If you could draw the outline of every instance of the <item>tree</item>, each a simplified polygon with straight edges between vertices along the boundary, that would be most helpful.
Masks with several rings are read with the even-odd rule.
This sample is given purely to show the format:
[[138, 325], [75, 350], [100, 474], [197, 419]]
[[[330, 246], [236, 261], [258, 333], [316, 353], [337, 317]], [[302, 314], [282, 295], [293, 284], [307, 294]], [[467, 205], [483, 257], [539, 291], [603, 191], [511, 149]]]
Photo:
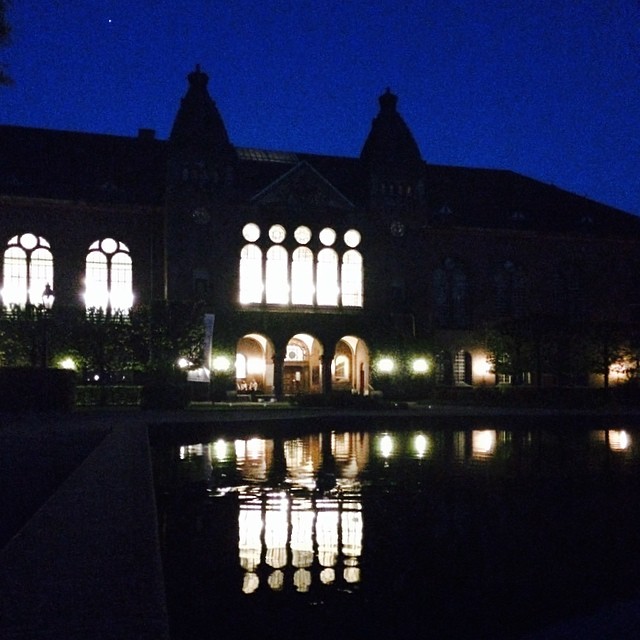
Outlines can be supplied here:
[[[10, 43], [11, 29], [7, 19], [7, 12], [9, 5], [9, 0], [0, 0], [0, 47], [6, 46]], [[4, 63], [0, 63], [0, 85], [8, 85], [12, 84], [12, 79], [8, 74], [6, 66]]]

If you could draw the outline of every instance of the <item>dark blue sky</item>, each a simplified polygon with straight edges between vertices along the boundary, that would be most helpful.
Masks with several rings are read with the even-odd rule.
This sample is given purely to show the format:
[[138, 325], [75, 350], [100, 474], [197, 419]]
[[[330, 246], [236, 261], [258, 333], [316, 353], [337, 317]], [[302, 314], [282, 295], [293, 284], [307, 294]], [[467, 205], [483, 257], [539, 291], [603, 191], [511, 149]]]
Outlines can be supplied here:
[[136, 136], [139, 127], [154, 128], [159, 138], [167, 138], [179, 101], [186, 89], [186, 74], [199, 62], [210, 77], [210, 87], [235, 145], [354, 156], [358, 155], [378, 108], [377, 99], [388, 85], [399, 97], [399, 109], [415, 135], [425, 160], [435, 163], [510, 169], [640, 215], [640, 3], [636, 0], [289, 0], [285, 1], [253, 0], [15, 0], [8, 16], [13, 25], [13, 44], [0, 52], [16, 82], [13, 87], [0, 89], [0, 123]]

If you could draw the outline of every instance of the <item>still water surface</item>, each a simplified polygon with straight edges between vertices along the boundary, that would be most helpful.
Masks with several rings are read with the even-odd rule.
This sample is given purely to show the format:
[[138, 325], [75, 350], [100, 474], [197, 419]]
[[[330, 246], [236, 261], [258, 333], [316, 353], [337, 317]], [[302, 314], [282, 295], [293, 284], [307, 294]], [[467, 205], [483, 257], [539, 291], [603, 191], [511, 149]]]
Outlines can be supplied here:
[[287, 435], [216, 434], [209, 442], [154, 446], [154, 465], [168, 598], [174, 638], [364, 638], [382, 636], [397, 638], [514, 638], [576, 614], [588, 613], [598, 606], [635, 595], [640, 585], [640, 429], [627, 425], [597, 426], [541, 422], [530, 428], [507, 428], [486, 422], [434, 429], [419, 421], [401, 425], [377, 424], [373, 418], [366, 430], [287, 431]]

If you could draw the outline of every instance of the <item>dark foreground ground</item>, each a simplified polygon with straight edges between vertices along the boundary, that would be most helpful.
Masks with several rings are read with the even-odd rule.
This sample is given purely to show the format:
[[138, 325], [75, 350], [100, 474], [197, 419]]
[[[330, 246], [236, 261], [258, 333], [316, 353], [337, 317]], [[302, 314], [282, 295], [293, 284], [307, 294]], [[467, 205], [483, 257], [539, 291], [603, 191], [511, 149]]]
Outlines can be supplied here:
[[[210, 409], [197, 407], [183, 412], [81, 411], [68, 415], [0, 415], [0, 639], [123, 639], [170, 638], [159, 546], [148, 433], [169, 435], [175, 429], [196, 433], [205, 431], [211, 423], [235, 423], [238, 430], [257, 420], [287, 423], [292, 419], [344, 419], [345, 414], [329, 410], [239, 406]], [[631, 601], [610, 607], [591, 617], [571, 621], [529, 637], [534, 638], [640, 638], [640, 602]], [[566, 415], [548, 410], [544, 412], [455, 407], [428, 407], [422, 406], [387, 412], [389, 416], [429, 415], [436, 419], [480, 415], [533, 419], [538, 415]], [[633, 413], [624, 415], [626, 420], [640, 418]]]

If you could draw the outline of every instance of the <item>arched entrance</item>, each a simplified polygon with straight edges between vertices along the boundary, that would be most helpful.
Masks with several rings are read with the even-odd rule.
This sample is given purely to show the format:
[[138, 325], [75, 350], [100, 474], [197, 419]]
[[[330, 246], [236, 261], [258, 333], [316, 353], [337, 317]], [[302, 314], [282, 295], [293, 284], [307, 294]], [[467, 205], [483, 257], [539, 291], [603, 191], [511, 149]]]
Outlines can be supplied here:
[[332, 389], [336, 391], [347, 391], [362, 395], [368, 395], [369, 389], [369, 353], [366, 343], [360, 338], [353, 336], [344, 336], [337, 343], [332, 364]]
[[301, 333], [293, 336], [287, 344], [283, 369], [283, 395], [294, 395], [304, 393], [320, 393], [322, 389], [320, 363], [320, 358], [322, 350], [321, 345], [317, 339], [310, 335]]
[[273, 393], [274, 383], [274, 371], [273, 358], [274, 350], [272, 342], [264, 336], [259, 334], [247, 334], [238, 341], [236, 353], [236, 387], [239, 393], [256, 393], [269, 394]]

